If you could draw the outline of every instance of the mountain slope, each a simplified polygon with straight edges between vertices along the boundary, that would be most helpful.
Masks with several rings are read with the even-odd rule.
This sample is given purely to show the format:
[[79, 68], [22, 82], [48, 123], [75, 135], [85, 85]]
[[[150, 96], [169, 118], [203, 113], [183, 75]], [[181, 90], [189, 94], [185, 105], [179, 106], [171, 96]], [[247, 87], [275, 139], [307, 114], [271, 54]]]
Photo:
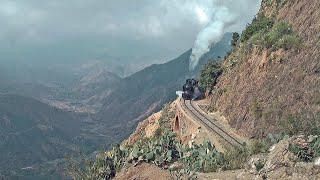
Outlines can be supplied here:
[[[229, 67], [229, 71], [223, 74], [217, 87], [217, 93], [212, 102], [216, 110], [222, 112], [227, 118], [230, 124], [244, 134], [250, 136], [264, 136], [270, 132], [275, 132], [286, 131], [290, 133], [308, 132], [319, 130], [320, 124], [320, 43], [319, 35], [320, 29], [320, 1], [316, 0], [305, 1], [293, 0], [283, 2], [274, 0], [270, 1], [264, 0], [262, 3], [262, 8], [259, 13], [260, 18], [264, 15], [269, 18], [274, 19], [275, 23], [285, 22], [293, 26], [285, 31], [292, 31], [302, 38], [302, 46], [298, 51], [290, 48], [281, 48], [277, 50], [267, 47], [260, 49], [252, 44], [246, 47], [245, 43], [240, 43], [240, 47], [238, 47], [224, 63], [225, 67]], [[291, 42], [288, 47], [295, 45]]]
[[[189, 58], [191, 54], [191, 50], [187, 51], [177, 58], [167, 63], [153, 65], [138, 72], [122, 80], [118, 88], [117, 88], [109, 95], [101, 101], [103, 105], [96, 117], [98, 120], [110, 125], [114, 128], [126, 129], [126, 132], [131, 132], [138, 121], [143, 119], [152, 113], [158, 111], [164, 104], [173, 100], [176, 96], [175, 91], [180, 90], [181, 86], [187, 77], [195, 76], [201, 68], [208, 60], [216, 58], [219, 56], [223, 57], [230, 49], [231, 34], [226, 34], [222, 41], [213, 47], [212, 47], [210, 52], [205, 55], [200, 61], [199, 65], [194, 72], [189, 72]], [[124, 137], [129, 134], [123, 134]]]
[[76, 151], [77, 145], [81, 143], [80, 132], [80, 123], [70, 114], [54, 108], [34, 99], [16, 95], [0, 94], [0, 160], [0, 171], [7, 171], [33, 165], [35, 163], [39, 163], [59, 158], [63, 158], [66, 153]]
[[93, 67], [89, 72], [82, 76], [80, 80], [75, 82], [72, 86], [70, 92], [74, 96], [73, 99], [78, 99], [76, 100], [81, 101], [88, 106], [92, 106], [95, 107], [99, 106], [99, 103], [98, 103], [101, 99], [109, 94], [117, 87], [121, 80], [121, 78], [117, 75], [111, 72], [106, 70], [104, 66], [100, 66], [96, 67]]

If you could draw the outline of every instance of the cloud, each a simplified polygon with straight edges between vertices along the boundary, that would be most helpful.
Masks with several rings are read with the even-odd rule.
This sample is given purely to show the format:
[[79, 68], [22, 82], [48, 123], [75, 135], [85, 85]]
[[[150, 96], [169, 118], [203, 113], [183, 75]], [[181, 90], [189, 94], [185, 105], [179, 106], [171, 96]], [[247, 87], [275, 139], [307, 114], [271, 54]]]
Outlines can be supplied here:
[[[136, 61], [136, 59], [147, 62], [148, 59], [163, 59], [162, 61], [175, 57], [192, 46], [197, 38], [197, 34], [207, 26], [213, 20], [212, 11], [216, 9], [216, 4], [225, 7], [230, 11], [235, 11], [243, 13], [236, 24], [232, 24], [232, 30], [241, 30], [247, 22], [249, 22], [256, 12], [259, 4], [259, 0], [238, 0], [243, 3], [235, 3], [239, 1], [207, 0], [161, 0], [157, 1], [143, 0], [138, 1], [124, 0], [109, 0], [105, 1], [97, 0], [52, 0], [48, 1], [38, 0], [0, 0], [0, 47], [4, 47], [16, 49], [27, 47], [29, 48], [41, 46], [52, 46], [58, 44], [70, 44], [75, 50], [67, 53], [78, 53], [80, 48], [79, 41], [88, 43], [92, 49], [92, 54], [87, 53], [88, 57], [95, 52], [105, 50], [113, 56], [120, 56], [130, 61]], [[58, 47], [55, 53], [64, 53]], [[240, 11], [241, 8], [246, 10]]]

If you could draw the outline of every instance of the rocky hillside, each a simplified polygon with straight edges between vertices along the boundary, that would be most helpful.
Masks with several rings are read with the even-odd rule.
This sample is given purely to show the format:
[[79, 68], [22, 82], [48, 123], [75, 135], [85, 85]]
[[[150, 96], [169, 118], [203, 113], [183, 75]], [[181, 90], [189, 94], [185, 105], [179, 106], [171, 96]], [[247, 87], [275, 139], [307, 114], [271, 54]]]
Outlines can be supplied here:
[[243, 134], [249, 136], [264, 136], [270, 132], [288, 131], [285, 133], [292, 134], [300, 132], [311, 133], [319, 133], [320, 121], [320, 8], [320, 1], [316, 0], [301, 1], [297, 0], [283, 1], [267, 0], [263, 0], [261, 9], [256, 19], [247, 28], [243, 33], [241, 38], [233, 52], [224, 63], [225, 70], [216, 88], [215, 95], [211, 103], [216, 110], [222, 112], [232, 126], [239, 130]]
[[72, 86], [70, 92], [73, 96], [74, 99], [76, 99], [84, 104], [88, 106], [98, 107], [100, 105], [99, 103], [101, 99], [107, 96], [117, 87], [121, 80], [121, 78], [117, 75], [111, 72], [106, 70], [104, 66], [97, 66], [99, 67], [94, 67], [84, 75], [83, 76], [82, 75], [80, 80], [75, 82]]

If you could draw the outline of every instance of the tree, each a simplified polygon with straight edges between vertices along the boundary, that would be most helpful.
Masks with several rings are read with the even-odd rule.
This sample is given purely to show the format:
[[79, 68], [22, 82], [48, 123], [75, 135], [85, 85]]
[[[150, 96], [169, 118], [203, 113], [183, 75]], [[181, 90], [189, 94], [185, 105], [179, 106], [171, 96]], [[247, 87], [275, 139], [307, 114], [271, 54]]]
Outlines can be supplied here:
[[215, 86], [217, 82], [218, 77], [222, 74], [221, 62], [216, 61], [212, 60], [213, 61], [209, 61], [204, 67], [201, 72], [199, 80], [200, 86], [202, 89], [207, 90], [213, 86]]
[[240, 38], [240, 37], [239, 33], [235, 32], [234, 32], [232, 36], [232, 39], [231, 44], [234, 48], [236, 46], [238, 41]]

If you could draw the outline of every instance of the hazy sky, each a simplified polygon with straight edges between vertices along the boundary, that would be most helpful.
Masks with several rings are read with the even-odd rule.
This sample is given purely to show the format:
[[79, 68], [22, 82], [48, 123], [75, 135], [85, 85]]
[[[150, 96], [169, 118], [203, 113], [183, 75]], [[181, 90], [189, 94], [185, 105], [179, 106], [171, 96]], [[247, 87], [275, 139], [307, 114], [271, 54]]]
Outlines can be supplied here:
[[0, 54], [0, 60], [21, 59], [28, 61], [36, 59], [40, 61], [74, 61], [82, 59], [91, 59], [102, 58], [107, 60], [111, 57], [117, 57], [127, 62], [137, 61], [142, 62], [149, 60], [149, 62], [169, 60], [192, 47], [197, 35], [210, 21], [209, 13], [211, 4], [220, 4], [234, 12], [238, 19], [230, 29], [239, 31], [249, 22], [256, 13], [260, 4], [260, 0], [141, 0], [24, 0], [0, 0]]

